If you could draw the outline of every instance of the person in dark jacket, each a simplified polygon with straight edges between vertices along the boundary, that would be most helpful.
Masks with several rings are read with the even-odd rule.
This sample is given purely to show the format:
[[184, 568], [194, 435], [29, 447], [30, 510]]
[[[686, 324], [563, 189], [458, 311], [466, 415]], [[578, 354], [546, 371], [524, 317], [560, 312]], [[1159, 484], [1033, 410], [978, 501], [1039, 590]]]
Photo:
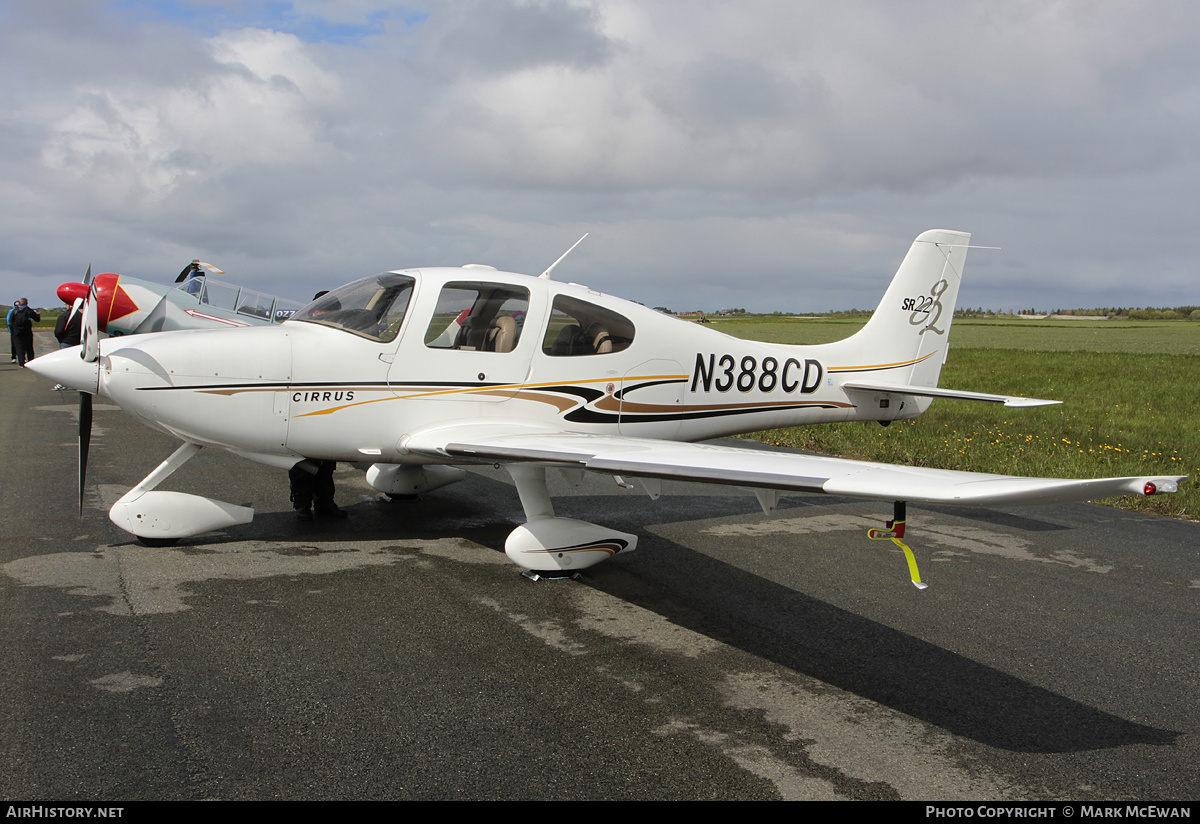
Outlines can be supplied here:
[[15, 356], [19, 366], [24, 367], [27, 362], [35, 357], [33, 341], [33, 324], [41, 320], [40, 314], [29, 307], [27, 298], [20, 298], [9, 315], [9, 327], [16, 345], [16, 351]]
[[59, 342], [60, 349], [76, 346], [81, 343], [82, 319], [82, 312], [74, 307], [70, 307], [59, 315], [54, 333], [56, 338]]
[[[81, 341], [82, 319], [82, 307], [73, 305], [59, 315], [54, 332], [56, 338], [59, 342], [59, 349], [68, 348], [79, 345]], [[60, 383], [51, 388], [55, 391], [62, 391], [70, 388]]]

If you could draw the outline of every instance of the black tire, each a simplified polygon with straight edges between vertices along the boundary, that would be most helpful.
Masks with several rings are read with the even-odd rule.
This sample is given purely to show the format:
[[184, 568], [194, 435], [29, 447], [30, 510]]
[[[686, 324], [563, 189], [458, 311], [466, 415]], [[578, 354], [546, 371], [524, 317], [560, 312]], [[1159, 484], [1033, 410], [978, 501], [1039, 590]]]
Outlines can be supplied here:
[[138, 542], [144, 546], [154, 548], [171, 547], [177, 545], [181, 539], [177, 538], [148, 538], [140, 536], [135, 536]]

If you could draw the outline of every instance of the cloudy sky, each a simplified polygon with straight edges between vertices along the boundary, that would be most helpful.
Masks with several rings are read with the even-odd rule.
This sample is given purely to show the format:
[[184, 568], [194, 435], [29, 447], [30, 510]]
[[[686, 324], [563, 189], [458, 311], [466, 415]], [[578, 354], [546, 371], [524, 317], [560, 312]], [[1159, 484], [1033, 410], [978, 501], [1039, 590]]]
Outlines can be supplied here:
[[81, 276], [86, 266], [166, 282], [194, 257], [215, 263], [235, 282], [295, 298], [385, 269], [478, 262], [537, 275], [583, 233], [592, 233], [554, 275], [654, 306], [802, 311], [874, 306], [914, 236], [928, 228], [966, 229], [983, 249], [971, 251], [959, 306], [1039, 307], [1199, 305], [1200, 5], [1181, 2], [852, 2], [653, 0], [511, 0], [224, 2], [220, 0], [0, 0], [0, 303], [21, 295], [50, 306], [57, 283]]

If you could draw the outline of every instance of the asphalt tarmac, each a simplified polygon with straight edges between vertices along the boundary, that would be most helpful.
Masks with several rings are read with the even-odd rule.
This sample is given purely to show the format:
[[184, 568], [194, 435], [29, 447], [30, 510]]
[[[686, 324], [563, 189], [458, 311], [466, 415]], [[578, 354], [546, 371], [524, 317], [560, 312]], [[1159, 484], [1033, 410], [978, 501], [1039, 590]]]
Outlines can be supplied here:
[[52, 392], [47, 380], [3, 362], [0, 366], [0, 435], [5, 451], [0, 492], [0, 798], [110, 802], [144, 799], [661, 799], [1180, 800], [1200, 798], [1200, 626], [1200, 525], [1087, 505], [1007, 510], [909, 506], [909, 539], [930, 589], [916, 591], [897, 548], [865, 537], [891, 515], [887, 505], [821, 496], [786, 496], [772, 519], [742, 490], [665, 482], [659, 501], [600, 476], [553, 489], [558, 513], [638, 533], [638, 550], [587, 571], [581, 580], [537, 583], [522, 578], [502, 553], [505, 535], [524, 518], [507, 472], [490, 467], [415, 501], [385, 501], [349, 466], [338, 467], [338, 500], [350, 518], [301, 523], [290, 510], [286, 472], [205, 450], [163, 485], [257, 508], [255, 522], [158, 550], [142, 547], [108, 521], [106, 510], [178, 445], [98, 399], [83, 516], [76, 499], [76, 392]]

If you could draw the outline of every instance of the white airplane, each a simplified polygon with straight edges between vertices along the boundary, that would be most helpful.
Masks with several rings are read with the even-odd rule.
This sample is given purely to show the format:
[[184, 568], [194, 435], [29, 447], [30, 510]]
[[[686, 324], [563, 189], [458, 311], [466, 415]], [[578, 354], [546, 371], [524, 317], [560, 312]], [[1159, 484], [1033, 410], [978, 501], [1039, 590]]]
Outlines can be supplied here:
[[[110, 509], [111, 520], [146, 543], [161, 544], [250, 521], [254, 510], [186, 493], [155, 491], [158, 484], [203, 447], [217, 447], [268, 465], [287, 468], [309, 459], [368, 463], [367, 481], [389, 495], [414, 495], [463, 479], [462, 464], [505, 464], [514, 480], [528, 521], [511, 532], [505, 551], [515, 563], [536, 575], [571, 573], [635, 548], [638, 536], [555, 514], [546, 479], [550, 466], [577, 480], [585, 470], [638, 479], [657, 498], [662, 478], [752, 487], [766, 513], [774, 510], [782, 490], [894, 501], [894, 518], [868, 537], [893, 541], [906, 554], [913, 583], [923, 588], [912, 553], [903, 541], [906, 501], [975, 506], [1045, 505], [1123, 495], [1174, 492], [1185, 475], [1081, 480], [1011, 477], [702, 444], [695, 442], [755, 430], [849, 420], [889, 422], [917, 417], [938, 397], [1026, 407], [1056, 402], [938, 388], [970, 235], [935, 229], [917, 237], [869, 323], [845, 341], [812, 346], [779, 345], [738, 339], [578, 285], [498, 271], [485, 265], [397, 270], [356, 281], [327, 294], [279, 325], [233, 331], [188, 331], [97, 341], [94, 308], [87, 308], [85, 345], [39, 357], [29, 367], [51, 379], [110, 399], [145, 424], [179, 438], [184, 444]], [[81, 415], [81, 468], [87, 456]]]

